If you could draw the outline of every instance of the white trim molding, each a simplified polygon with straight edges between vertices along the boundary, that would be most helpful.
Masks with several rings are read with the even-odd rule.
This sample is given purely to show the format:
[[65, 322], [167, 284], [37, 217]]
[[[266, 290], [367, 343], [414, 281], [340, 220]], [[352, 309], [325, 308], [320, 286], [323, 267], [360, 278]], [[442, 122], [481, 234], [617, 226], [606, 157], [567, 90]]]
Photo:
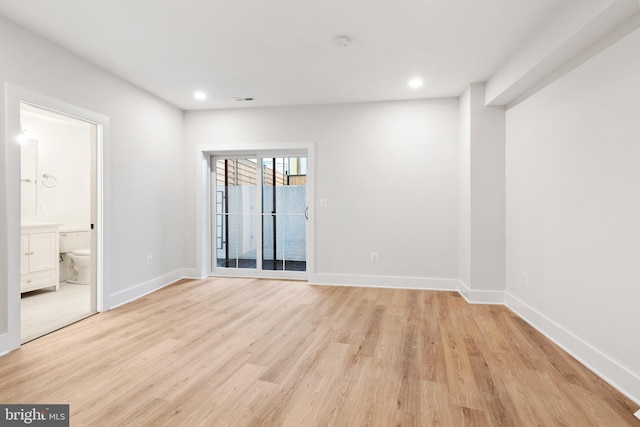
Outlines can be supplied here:
[[640, 405], [640, 378], [632, 372], [606, 355], [532, 307], [528, 305], [507, 291], [505, 301], [505, 305], [512, 311], [590, 370], [630, 399]]
[[314, 274], [309, 276], [309, 284], [314, 285], [348, 286], [361, 287], [385, 288], [430, 290], [453, 291], [457, 291], [457, 279], [435, 278], [411, 277], [385, 276], [352, 275], [346, 274]]
[[0, 334], [0, 357], [3, 356], [9, 352], [7, 335], [6, 333], [4, 334]]
[[139, 284], [115, 293], [110, 296], [111, 307], [112, 309], [123, 305], [145, 296], [165, 287], [175, 282], [184, 278], [183, 270], [177, 270], [175, 271]]
[[183, 278], [193, 279], [198, 280], [203, 279], [207, 277], [206, 275], [202, 276], [199, 269], [195, 268], [186, 268], [184, 269], [183, 270]]
[[469, 304], [496, 304], [503, 305], [505, 302], [505, 291], [485, 290], [474, 290], [470, 288], [462, 281], [458, 280], [458, 285], [457, 290]]

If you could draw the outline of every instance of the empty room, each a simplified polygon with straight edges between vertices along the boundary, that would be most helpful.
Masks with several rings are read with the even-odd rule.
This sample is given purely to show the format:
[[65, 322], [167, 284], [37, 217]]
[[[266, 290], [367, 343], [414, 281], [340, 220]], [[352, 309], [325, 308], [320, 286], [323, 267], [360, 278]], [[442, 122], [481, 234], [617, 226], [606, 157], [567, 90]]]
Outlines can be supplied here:
[[0, 375], [0, 425], [165, 426], [640, 426], [640, 281], [635, 274], [640, 261], [640, 4], [637, 0], [505, 0], [293, 1], [24, 1], [0, 0]]

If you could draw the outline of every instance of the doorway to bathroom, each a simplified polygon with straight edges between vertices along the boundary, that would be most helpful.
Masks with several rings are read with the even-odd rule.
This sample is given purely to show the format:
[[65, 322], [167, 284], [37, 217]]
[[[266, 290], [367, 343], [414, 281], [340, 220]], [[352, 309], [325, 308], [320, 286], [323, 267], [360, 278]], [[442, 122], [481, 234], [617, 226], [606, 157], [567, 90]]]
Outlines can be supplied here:
[[20, 342], [24, 343], [80, 320], [97, 312], [96, 212], [97, 150], [98, 129], [97, 124], [26, 102], [20, 102], [20, 150], [21, 218], [20, 241], [21, 254], [20, 283]]

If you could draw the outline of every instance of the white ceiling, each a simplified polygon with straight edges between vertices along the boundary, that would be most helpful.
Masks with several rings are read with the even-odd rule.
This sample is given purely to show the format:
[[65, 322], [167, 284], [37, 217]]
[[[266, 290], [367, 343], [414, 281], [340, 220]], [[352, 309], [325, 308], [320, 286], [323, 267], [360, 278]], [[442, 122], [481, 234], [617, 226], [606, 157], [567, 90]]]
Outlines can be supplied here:
[[[221, 108], [392, 100], [460, 95], [468, 83], [487, 80], [536, 29], [558, 4], [579, 0], [190, 0], [0, 0], [0, 14], [57, 43], [183, 109]], [[406, 83], [411, 76], [423, 76], [425, 83], [421, 89], [410, 90]], [[348, 35], [353, 41], [347, 48], [337, 47], [333, 41], [338, 35]], [[192, 95], [195, 90], [203, 90], [209, 95], [206, 101], [195, 101]], [[255, 97], [253, 102], [236, 102], [232, 97]]]

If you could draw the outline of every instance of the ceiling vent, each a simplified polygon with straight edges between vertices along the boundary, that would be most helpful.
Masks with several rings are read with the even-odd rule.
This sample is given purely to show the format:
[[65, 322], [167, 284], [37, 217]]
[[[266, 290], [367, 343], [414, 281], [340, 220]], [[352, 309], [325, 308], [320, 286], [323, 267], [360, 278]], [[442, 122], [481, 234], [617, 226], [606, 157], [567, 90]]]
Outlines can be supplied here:
[[255, 99], [251, 97], [233, 97], [234, 100], [239, 102], [252, 101]]

